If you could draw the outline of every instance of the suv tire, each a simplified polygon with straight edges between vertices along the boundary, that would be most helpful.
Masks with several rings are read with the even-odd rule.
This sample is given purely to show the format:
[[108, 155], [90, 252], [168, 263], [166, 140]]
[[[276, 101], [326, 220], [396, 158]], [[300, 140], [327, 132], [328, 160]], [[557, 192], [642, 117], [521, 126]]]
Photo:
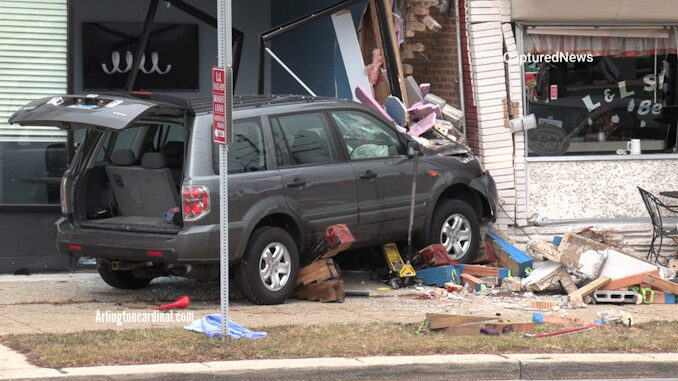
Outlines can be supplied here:
[[441, 202], [434, 213], [432, 220], [430, 237], [429, 242], [433, 245], [439, 243], [445, 245], [448, 250], [449, 257], [460, 263], [468, 263], [475, 259], [478, 249], [480, 236], [479, 229], [479, 222], [477, 214], [473, 208], [467, 203], [463, 201], [455, 199], [449, 199]]
[[288, 232], [280, 228], [274, 227], [261, 227], [254, 231], [249, 241], [244, 255], [235, 271], [236, 281], [245, 295], [252, 303], [263, 305], [280, 304], [290, 297], [296, 286], [299, 266], [299, 256], [298, 249], [294, 240]]
[[98, 263], [98, 271], [102, 279], [109, 285], [115, 288], [122, 289], [140, 289], [148, 286], [152, 279], [148, 278], [139, 278], [134, 276], [132, 270], [126, 270], [122, 271], [118, 270], [112, 270], [110, 263], [106, 261], [100, 260]]

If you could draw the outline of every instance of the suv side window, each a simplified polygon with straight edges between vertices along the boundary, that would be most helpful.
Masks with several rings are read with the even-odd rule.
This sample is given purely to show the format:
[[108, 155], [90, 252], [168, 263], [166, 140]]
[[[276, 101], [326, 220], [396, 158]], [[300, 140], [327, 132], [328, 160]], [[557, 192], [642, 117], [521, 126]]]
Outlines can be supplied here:
[[279, 164], [281, 166], [313, 164], [336, 162], [339, 158], [335, 142], [331, 133], [330, 126], [323, 112], [321, 112], [281, 116], [272, 120], [273, 137], [277, 147]]
[[[228, 166], [228, 173], [232, 174], [266, 170], [265, 150], [262, 130], [259, 118], [252, 118], [252, 119], [233, 121], [233, 143], [229, 145], [227, 154]], [[219, 145], [212, 143], [212, 156], [213, 170], [217, 175], [219, 172]]]
[[339, 131], [342, 136], [351, 159], [360, 159], [383, 158], [404, 155], [406, 152], [406, 147], [399, 138], [396, 131], [370, 115], [366, 113], [358, 111], [336, 111], [331, 113], [333, 119], [338, 127]]

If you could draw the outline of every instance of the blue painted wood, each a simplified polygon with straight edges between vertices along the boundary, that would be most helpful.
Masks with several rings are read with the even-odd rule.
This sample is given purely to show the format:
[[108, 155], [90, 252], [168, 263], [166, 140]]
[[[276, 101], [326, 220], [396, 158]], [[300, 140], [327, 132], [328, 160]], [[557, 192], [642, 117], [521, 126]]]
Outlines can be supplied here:
[[418, 270], [416, 272], [416, 276], [422, 279], [423, 283], [426, 285], [435, 285], [441, 287], [443, 287], [445, 283], [449, 282], [453, 282], [459, 285], [459, 268], [455, 266], [451, 265], [443, 266]]

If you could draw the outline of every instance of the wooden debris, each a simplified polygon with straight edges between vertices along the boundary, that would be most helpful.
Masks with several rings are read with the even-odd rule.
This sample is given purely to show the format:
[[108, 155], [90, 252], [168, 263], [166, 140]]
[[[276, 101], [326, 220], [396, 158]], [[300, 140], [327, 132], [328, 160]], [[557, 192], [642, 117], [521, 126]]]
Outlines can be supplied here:
[[678, 294], [678, 284], [672, 282], [667, 280], [662, 279], [657, 276], [650, 274], [646, 274], [644, 278], [644, 282], [652, 287], [668, 293], [674, 294]]
[[534, 322], [522, 322], [512, 323], [508, 323], [485, 323], [485, 327], [502, 334], [514, 333], [520, 335], [534, 331]]
[[541, 301], [533, 300], [531, 303], [531, 307], [533, 308], [546, 309], [552, 309], [552, 308], [557, 306], [557, 303], [554, 301]]
[[460, 267], [460, 272], [469, 274], [478, 277], [508, 278], [508, 270], [502, 268], [489, 266], [479, 265], [475, 265], [462, 264]]
[[461, 275], [460, 273], [461, 283], [463, 285], [468, 284], [471, 289], [477, 291], [481, 291], [487, 288], [487, 284], [481, 280], [467, 273], [462, 273]]
[[583, 307], [584, 299], [585, 296], [605, 285], [612, 280], [608, 277], [603, 276], [595, 280], [573, 292], [568, 295], [570, 303], [576, 308]]
[[429, 328], [433, 330], [440, 329], [452, 326], [464, 324], [468, 323], [483, 322], [491, 321], [497, 319], [494, 317], [481, 316], [467, 315], [462, 315], [442, 313], [427, 313], [426, 318], [429, 322]]
[[306, 299], [310, 301], [331, 302], [343, 302], [345, 298], [344, 286], [343, 285], [343, 280], [339, 279], [332, 279], [334, 280], [329, 280], [298, 287], [294, 292], [293, 296], [299, 299]]
[[449, 335], [456, 336], [481, 336], [481, 329], [485, 326], [484, 323], [468, 323], [466, 324], [462, 324], [448, 327], [443, 329], [443, 332]]
[[576, 291], [577, 287], [569, 273], [565, 273], [559, 280], [561, 286], [565, 291], [565, 292], [569, 294]]
[[560, 279], [565, 275], [570, 276], [562, 265], [554, 262], [547, 262], [531, 272], [523, 281], [523, 286], [526, 291], [543, 291], [553, 284], [560, 282]]
[[660, 271], [657, 269], [650, 271], [646, 272], [642, 272], [637, 274], [611, 280], [608, 284], [600, 288], [600, 290], [624, 290], [631, 286], [640, 285], [644, 280], [646, 275], [650, 274], [658, 276]]
[[301, 284], [306, 285], [316, 282], [324, 281], [330, 279], [339, 278], [339, 273], [332, 259], [328, 258], [324, 258], [316, 261], [309, 265], [302, 268], [299, 272], [297, 281], [297, 285]]
[[428, 29], [434, 32], [439, 32], [442, 28], [442, 27], [432, 16], [428, 15], [427, 15], [421, 18], [421, 20]]

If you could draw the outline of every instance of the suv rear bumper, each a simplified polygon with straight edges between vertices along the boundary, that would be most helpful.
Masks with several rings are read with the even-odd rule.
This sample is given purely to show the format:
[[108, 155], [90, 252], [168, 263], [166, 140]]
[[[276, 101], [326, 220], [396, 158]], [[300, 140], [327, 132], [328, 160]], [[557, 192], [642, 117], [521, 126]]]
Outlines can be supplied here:
[[[219, 264], [219, 225], [204, 225], [184, 226], [178, 234], [141, 233], [77, 227], [67, 218], [61, 218], [56, 222], [57, 232], [56, 245], [61, 254], [82, 257], [89, 257], [139, 262], [151, 261], [155, 263], [184, 263]], [[229, 223], [229, 237], [231, 241], [229, 253], [231, 262], [242, 254], [235, 249], [241, 245], [245, 223]]]

